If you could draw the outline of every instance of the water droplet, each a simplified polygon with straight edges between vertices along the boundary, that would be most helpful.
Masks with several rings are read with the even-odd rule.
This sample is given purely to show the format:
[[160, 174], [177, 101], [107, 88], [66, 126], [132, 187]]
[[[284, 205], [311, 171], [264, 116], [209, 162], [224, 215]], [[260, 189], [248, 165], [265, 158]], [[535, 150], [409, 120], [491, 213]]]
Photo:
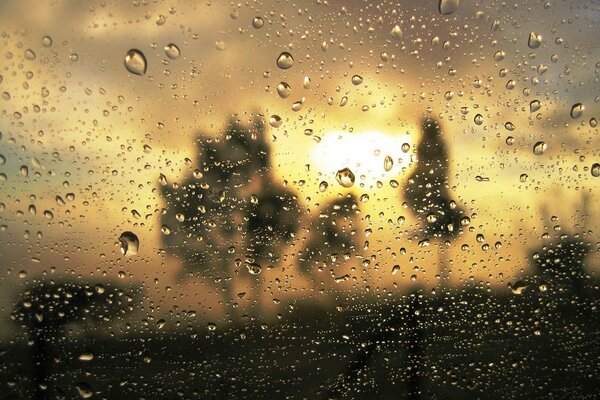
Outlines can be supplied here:
[[386, 155], [384, 159], [384, 169], [386, 172], [391, 170], [393, 166], [393, 162], [394, 164], [392, 157], [388, 155]]
[[76, 385], [76, 389], [79, 395], [82, 399], [87, 399], [92, 397], [93, 396], [93, 392], [91, 387], [86, 383], [82, 382], [81, 382]]
[[140, 241], [135, 233], [128, 231], [124, 231], [119, 238], [121, 246], [121, 253], [126, 256], [132, 256], [137, 254], [138, 252]]
[[440, 14], [445, 15], [449, 15], [457, 11], [457, 10], [459, 6], [460, 0], [440, 0], [439, 3], [439, 10]]
[[480, 114], [476, 114], [474, 118], [474, 121], [476, 125], [482, 125], [484, 121], [483, 116]]
[[304, 98], [300, 100], [293, 103], [291, 109], [296, 112], [301, 110], [303, 108], [304, 102]]
[[543, 155], [547, 149], [547, 145], [545, 142], [541, 141], [540, 141], [536, 143], [535, 144], [533, 148], [533, 154], [538, 155]]
[[529, 33], [528, 43], [528, 47], [532, 49], [536, 49], [541, 46], [542, 40], [542, 36], [534, 32]]
[[29, 60], [34, 60], [36, 59], [36, 55], [34, 51], [30, 49], [27, 49], [24, 54], [26, 59]]
[[285, 82], [280, 82], [277, 86], [277, 91], [279, 95], [281, 98], [285, 98], [289, 97], [292, 92], [292, 90], [289, 84]]
[[277, 115], [271, 115], [269, 118], [269, 123], [271, 127], [275, 128], [279, 128], [283, 123], [283, 121], [281, 117]]
[[403, 35], [402, 29], [401, 29], [399, 25], [395, 25], [390, 32], [390, 35], [395, 38], [397, 39], [401, 39]]
[[505, 52], [503, 51], [496, 51], [494, 55], [494, 60], [497, 62], [504, 60], [505, 56]]
[[161, 228], [161, 233], [162, 233], [166, 236], [170, 235], [171, 233], [171, 229], [170, 227], [166, 225], [162, 225]]
[[325, 192], [327, 190], [329, 185], [328, 184], [326, 181], [322, 181], [319, 185], [319, 191], [321, 192]]
[[80, 361], [89, 361], [93, 360], [94, 356], [93, 353], [89, 352], [85, 353], [83, 353], [78, 357]]
[[173, 60], [179, 58], [180, 54], [180, 50], [176, 44], [170, 43], [164, 47], [165, 53], [167, 57]]
[[537, 111], [541, 109], [541, 102], [538, 100], [534, 100], [530, 102], [530, 112], [532, 113]]
[[255, 205], [259, 203], [259, 197], [253, 194], [250, 197], [250, 199], [251, 203]]
[[259, 264], [255, 263], [246, 263], [245, 265], [247, 269], [248, 272], [252, 275], [257, 275], [261, 273], [262, 272], [262, 268]]
[[509, 135], [506, 139], [506, 144], [509, 145], [513, 145], [514, 143], [514, 137], [510, 136]]
[[348, 168], [344, 168], [336, 172], [336, 179], [339, 184], [343, 187], [348, 188], [352, 186], [355, 182], [355, 176], [353, 172]]
[[352, 75], [351, 81], [353, 85], [359, 85], [363, 82], [363, 78], [362, 77], [358, 75], [354, 75], [353, 77]]
[[527, 181], [528, 175], [526, 174], [521, 174], [519, 178], [520, 182], [525, 183]]
[[126, 69], [131, 73], [136, 75], [140, 75], [140, 76], [145, 74], [147, 69], [147, 62], [145, 57], [143, 53], [136, 49], [132, 49], [127, 52], [125, 57], [125, 61], [124, 61]]
[[256, 29], [261, 29], [264, 25], [264, 20], [260, 17], [256, 17], [253, 19], [252, 26]]
[[42, 45], [45, 47], [51, 47], [53, 43], [53, 41], [51, 37], [49, 36], [44, 36], [42, 39]]
[[311, 81], [310, 77], [306, 76], [303, 79], [303, 88], [305, 89], [309, 89], [310, 87]]
[[410, 144], [406, 143], [403, 143], [401, 147], [402, 152], [407, 153], [410, 151]]
[[396, 275], [400, 270], [400, 265], [397, 265], [397, 264], [393, 266], [391, 272], [392, 275]]
[[594, 128], [597, 127], [598, 123], [596, 118], [594, 117], [592, 117], [589, 122], [590, 127]]
[[514, 131], [515, 127], [515, 125], [514, 124], [510, 122], [506, 122], [504, 126], [505, 126], [505, 130], [506, 129], [509, 131]]
[[276, 62], [277, 66], [281, 69], [287, 69], [291, 68], [294, 62], [294, 60], [291, 54], [287, 52], [282, 52], [278, 57]]
[[591, 168], [591, 173], [593, 177], [600, 177], [600, 163], [594, 163]]
[[312, 136], [313, 134], [313, 129], [305, 129], [304, 132], [305, 135], [308, 136]]
[[570, 114], [571, 118], [576, 119], [581, 117], [582, 116], [585, 109], [585, 107], [580, 103], [575, 103], [571, 108]]

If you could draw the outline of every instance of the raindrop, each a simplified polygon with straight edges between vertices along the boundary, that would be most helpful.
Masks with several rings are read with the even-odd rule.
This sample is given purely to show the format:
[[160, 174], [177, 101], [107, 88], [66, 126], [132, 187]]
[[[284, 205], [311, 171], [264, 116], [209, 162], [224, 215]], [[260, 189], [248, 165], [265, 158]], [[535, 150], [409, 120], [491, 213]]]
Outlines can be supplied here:
[[531, 32], [528, 39], [528, 47], [532, 49], [536, 49], [541, 46], [542, 40], [542, 36], [534, 32]]
[[53, 43], [53, 41], [51, 37], [49, 36], [44, 36], [42, 39], [42, 45], [45, 47], [51, 47]]
[[391, 170], [393, 166], [393, 160], [391, 156], [387, 155], [386, 154], [384, 161], [384, 169], [386, 172]]
[[292, 90], [289, 84], [285, 82], [280, 82], [277, 86], [277, 91], [279, 95], [281, 98], [285, 98], [289, 97], [292, 92]]
[[180, 50], [176, 44], [170, 43], [164, 47], [165, 52], [168, 58], [174, 60], [180, 57]]
[[321, 192], [325, 192], [327, 189], [329, 185], [328, 184], [326, 181], [322, 181], [319, 185], [319, 191]]
[[130, 256], [137, 255], [140, 243], [137, 235], [130, 231], [126, 231], [121, 234], [119, 239], [121, 246], [121, 253], [126, 256]]
[[269, 123], [271, 127], [275, 128], [279, 128], [283, 123], [283, 121], [281, 117], [277, 115], [271, 115], [269, 118]]
[[402, 152], [407, 153], [408, 153], [410, 149], [410, 145], [407, 143], [403, 143], [401, 147]]
[[530, 102], [530, 112], [532, 113], [537, 111], [541, 109], [541, 102], [538, 100], [534, 100]]
[[474, 116], [474, 121], [476, 125], [482, 125], [484, 120], [482, 115], [480, 114], [478, 114]]
[[497, 51], [494, 55], [494, 60], [497, 62], [504, 60], [505, 56], [505, 52], [503, 51]]
[[255, 17], [253, 20], [252, 24], [255, 29], [261, 29], [264, 25], [264, 20], [260, 17]]
[[600, 163], [594, 163], [591, 168], [591, 173], [593, 177], [600, 177]]
[[533, 148], [533, 154], [538, 155], [543, 155], [547, 149], [547, 145], [545, 142], [541, 141], [540, 141], [536, 143], [535, 144]]
[[358, 75], [354, 75], [353, 77], [352, 75], [351, 81], [353, 85], [359, 85], [363, 82], [363, 78], [362, 77]]
[[439, 3], [439, 10], [440, 14], [445, 15], [449, 15], [457, 11], [457, 10], [459, 6], [460, 0], [440, 0]]
[[392, 30], [391, 29], [390, 35], [395, 38], [398, 39], [402, 38], [403, 34], [403, 33], [399, 25], [395, 25]]
[[276, 62], [278, 67], [281, 69], [287, 69], [291, 68], [294, 62], [294, 60], [291, 54], [287, 52], [282, 52], [278, 57]]
[[336, 179], [339, 184], [343, 187], [347, 188], [352, 187], [355, 181], [355, 176], [353, 172], [348, 168], [344, 168], [336, 172]]
[[259, 264], [255, 263], [246, 263], [246, 267], [249, 273], [253, 275], [257, 275], [261, 273], [262, 272], [262, 268]]
[[396, 275], [400, 270], [400, 265], [394, 265], [392, 268], [391, 273], [392, 275]]
[[131, 73], [136, 75], [140, 75], [140, 76], [145, 74], [147, 69], [147, 62], [145, 57], [143, 53], [136, 49], [132, 49], [127, 52], [125, 57], [125, 61], [124, 61], [126, 69]]
[[575, 103], [571, 108], [570, 114], [571, 118], [575, 119], [580, 118], [583, 114], [583, 110], [584, 112], [585, 108], [581, 103]]
[[93, 353], [89, 352], [85, 353], [83, 353], [78, 357], [80, 361], [89, 361], [93, 360], [94, 356]]
[[510, 122], [506, 122], [504, 126], [505, 126], [505, 130], [506, 129], [509, 131], [514, 131], [515, 127], [515, 126], [512, 122], [508, 121]]
[[34, 60], [36, 59], [36, 55], [34, 51], [30, 49], [29, 49], [25, 51], [25, 58], [28, 60]]

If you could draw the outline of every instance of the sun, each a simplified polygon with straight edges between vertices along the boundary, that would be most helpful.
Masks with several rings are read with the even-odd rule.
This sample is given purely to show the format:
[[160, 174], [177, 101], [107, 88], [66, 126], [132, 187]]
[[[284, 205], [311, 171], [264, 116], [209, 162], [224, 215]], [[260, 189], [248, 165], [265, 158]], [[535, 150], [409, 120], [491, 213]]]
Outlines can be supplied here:
[[404, 168], [409, 164], [413, 138], [407, 134], [388, 134], [378, 131], [350, 132], [332, 131], [323, 136], [321, 141], [311, 150], [310, 157], [319, 171], [329, 178], [331, 183], [336, 182], [335, 177], [338, 171], [347, 168], [354, 174], [356, 180], [353, 186], [364, 190], [374, 188], [378, 181], [393, 179], [402, 173]]

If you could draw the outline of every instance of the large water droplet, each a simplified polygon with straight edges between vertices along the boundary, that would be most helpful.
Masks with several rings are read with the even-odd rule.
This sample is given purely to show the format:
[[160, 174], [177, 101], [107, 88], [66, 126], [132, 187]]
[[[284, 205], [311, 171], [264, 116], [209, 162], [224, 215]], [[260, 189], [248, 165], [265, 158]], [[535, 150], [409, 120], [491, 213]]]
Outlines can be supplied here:
[[363, 82], [363, 78], [362, 77], [358, 75], [354, 75], [351, 79], [353, 85], [359, 85]]
[[259, 29], [263, 27], [264, 25], [264, 20], [260, 17], [255, 17], [253, 20], [252, 24], [255, 29]]
[[292, 90], [289, 84], [285, 82], [280, 82], [277, 87], [277, 91], [279, 95], [281, 98], [285, 98], [289, 97], [292, 92]]
[[139, 239], [135, 233], [128, 231], [124, 231], [121, 235], [119, 239], [121, 246], [121, 251], [123, 255], [128, 256], [132, 256], [137, 254], [139, 247]]
[[278, 67], [281, 69], [287, 69], [291, 68], [294, 62], [293, 56], [290, 53], [286, 52], [282, 52], [278, 57], [276, 62]]
[[325, 192], [327, 189], [329, 185], [328, 184], [326, 181], [322, 181], [319, 185], [319, 191], [321, 192]]
[[534, 100], [530, 102], [530, 112], [535, 112], [541, 109], [541, 102], [538, 100]]
[[147, 61], [143, 53], [136, 49], [131, 49], [126, 54], [124, 63], [127, 70], [133, 74], [138, 75], [145, 75], [147, 68]]
[[474, 121], [476, 125], [482, 125], [484, 121], [483, 116], [480, 114], [476, 114], [474, 118]]
[[600, 177], [600, 163], [594, 163], [591, 168], [591, 173], [593, 177]]
[[542, 40], [542, 36], [534, 32], [531, 32], [528, 39], [528, 47], [532, 49], [536, 49], [541, 46]]
[[282, 125], [283, 121], [281, 117], [277, 115], [271, 115], [269, 118], [269, 122], [270, 126], [274, 128], [278, 128]]
[[538, 155], [543, 155], [547, 149], [547, 145], [545, 142], [541, 141], [540, 141], [536, 143], [535, 144], [533, 148], [533, 154]]
[[582, 103], [577, 103], [572, 106], [570, 113], [571, 118], [576, 119], [581, 117], [582, 116], [585, 109], [585, 108]]
[[439, 12], [443, 15], [449, 15], [453, 13], [457, 10], [459, 6], [460, 0], [440, 0], [439, 3]]
[[347, 188], [352, 187], [355, 181], [355, 176], [353, 172], [348, 168], [344, 168], [336, 172], [336, 179], [339, 184], [343, 187]]
[[180, 54], [180, 50], [176, 44], [170, 43], [164, 47], [165, 52], [168, 58], [172, 59], [173, 60], [179, 58]]

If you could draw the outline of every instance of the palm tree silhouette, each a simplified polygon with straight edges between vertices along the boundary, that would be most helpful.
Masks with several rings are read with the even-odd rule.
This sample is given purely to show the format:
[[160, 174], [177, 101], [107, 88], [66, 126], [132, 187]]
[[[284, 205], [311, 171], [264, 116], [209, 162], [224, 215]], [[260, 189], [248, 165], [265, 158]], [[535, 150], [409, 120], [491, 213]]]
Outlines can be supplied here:
[[[437, 238], [443, 240], [446, 245], [461, 232], [461, 219], [464, 213], [451, 198], [448, 188], [448, 165], [449, 161], [448, 152], [442, 134], [440, 124], [432, 118], [427, 118], [422, 121], [422, 136], [416, 148], [416, 166], [408, 178], [404, 190], [404, 196], [410, 208], [416, 215], [421, 225], [420, 234], [423, 239]], [[446, 272], [446, 261], [441, 246], [439, 267], [442, 278]]]
[[[170, 228], [171, 233], [163, 238], [168, 251], [181, 259], [183, 266], [183, 274], [188, 276], [198, 274], [211, 280], [223, 282], [223, 303], [234, 310], [233, 279], [231, 275], [243, 273], [237, 266], [245, 265], [250, 273], [258, 275], [264, 263], [276, 263], [287, 246], [293, 240], [293, 234], [298, 228], [299, 208], [297, 199], [293, 192], [276, 182], [270, 147], [266, 140], [264, 123], [256, 118], [250, 126], [245, 126], [234, 120], [229, 122], [222, 136], [214, 139], [201, 136], [198, 140], [198, 152], [197, 169], [176, 187], [163, 186], [162, 195], [168, 205], [161, 221]], [[257, 296], [260, 291], [260, 276], [255, 276]]]
[[351, 193], [328, 202], [320, 208], [319, 214], [310, 222], [311, 232], [307, 243], [299, 255], [299, 267], [301, 272], [305, 274], [313, 274], [315, 269], [319, 269], [325, 266], [330, 266], [332, 275], [340, 274], [335, 268], [340, 266], [343, 258], [348, 258], [358, 247], [360, 235], [356, 234], [356, 229], [358, 225], [357, 217], [360, 212], [356, 197]]

